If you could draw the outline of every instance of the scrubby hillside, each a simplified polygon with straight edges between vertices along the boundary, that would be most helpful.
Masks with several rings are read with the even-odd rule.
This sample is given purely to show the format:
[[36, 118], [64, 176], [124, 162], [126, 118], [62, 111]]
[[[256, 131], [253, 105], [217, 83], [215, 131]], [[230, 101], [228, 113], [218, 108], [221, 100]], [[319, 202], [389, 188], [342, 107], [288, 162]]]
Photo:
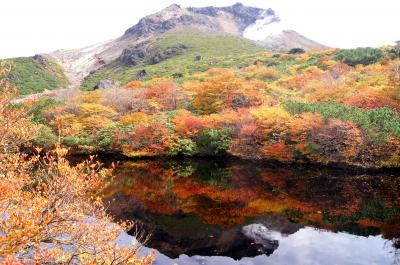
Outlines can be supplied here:
[[46, 89], [51, 90], [53, 89], [67, 87], [70, 83], [64, 72], [63, 68], [53, 59], [51, 57], [42, 55], [37, 55], [33, 57], [25, 57], [9, 59], [6, 61], [14, 64], [12, 73], [6, 77], [11, 84], [17, 87], [21, 95], [25, 95], [37, 93], [44, 91]]
[[[139, 78], [136, 76], [140, 71], [145, 70], [147, 74], [144, 78], [149, 79], [159, 77], [172, 76], [181, 81], [195, 72], [204, 71], [213, 67], [222, 67], [245, 66], [251, 63], [263, 49], [250, 40], [230, 35], [222, 35], [212, 34], [192, 29], [186, 29], [175, 32], [169, 33], [159, 38], [156, 42], [129, 48], [116, 60], [112, 63], [102, 68], [86, 78], [82, 85], [83, 90], [92, 90], [98, 81], [108, 79], [119, 81], [124, 84]], [[246, 59], [241, 57], [243, 55], [253, 59]]]
[[[222, 54], [236, 47], [223, 44], [227, 49], [204, 50], [203, 59], [199, 62], [192, 62], [196, 53], [190, 53], [190, 46], [206, 40], [198, 36], [181, 35], [180, 40], [187, 48], [180, 54], [153, 65], [146, 63], [149, 78], [126, 83], [140, 68], [104, 69], [104, 73], [118, 75], [124, 81], [122, 86], [81, 93], [67, 102], [57, 102], [53, 99], [42, 100], [34, 105], [35, 119], [45, 125], [36, 143], [49, 147], [52, 143], [46, 139], [55, 139], [55, 133], [61, 128], [63, 143], [82, 153], [113, 152], [135, 157], [142, 156], [178, 155], [189, 156], [212, 156], [229, 155], [256, 160], [277, 160], [283, 162], [308, 162], [324, 164], [343, 164], [364, 167], [400, 167], [400, 80], [398, 70], [400, 63], [396, 52], [400, 47], [388, 47], [380, 49], [364, 48], [349, 50], [330, 50], [300, 54], [273, 54], [266, 52], [255, 53], [256, 47], [249, 45], [247, 54], [243, 49], [235, 56]], [[161, 50], [177, 42], [166, 38], [157, 45]], [[228, 39], [216, 36], [207, 38], [214, 46]], [[187, 62], [179, 69], [180, 62]], [[219, 52], [218, 60], [210, 55], [216, 56]]]

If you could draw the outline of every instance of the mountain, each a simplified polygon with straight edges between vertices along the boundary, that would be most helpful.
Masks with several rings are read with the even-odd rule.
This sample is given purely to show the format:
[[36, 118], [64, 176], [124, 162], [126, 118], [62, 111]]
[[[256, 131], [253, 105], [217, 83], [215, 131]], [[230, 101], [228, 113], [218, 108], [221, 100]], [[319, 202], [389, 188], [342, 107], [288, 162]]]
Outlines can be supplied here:
[[[324, 48], [324, 46], [308, 39], [293, 31], [284, 31], [276, 35], [269, 36], [264, 41], [258, 42], [245, 38], [248, 29], [255, 26], [272, 27], [280, 23], [280, 19], [272, 9], [265, 9], [250, 7], [237, 3], [232, 6], [224, 7], [183, 8], [178, 5], [174, 4], [156, 13], [140, 19], [138, 23], [125, 31], [121, 37], [79, 49], [67, 50], [58, 50], [46, 56], [62, 66], [65, 74], [71, 82], [71, 86], [75, 87], [80, 86], [86, 89], [92, 89], [97, 81], [107, 78], [115, 79], [126, 83], [134, 79], [138, 71], [142, 71], [145, 66], [149, 71], [158, 72], [168, 68], [171, 74], [191, 64], [196, 56], [211, 64], [217, 64], [215, 57], [259, 52], [265, 49], [275, 52], [286, 51], [295, 47], [303, 48], [307, 50]], [[163, 63], [161, 68], [153, 66]], [[169, 61], [169, 66], [164, 61]]]
[[262, 41], [259, 42], [260, 45], [266, 49], [273, 52], [277, 52], [288, 51], [294, 48], [302, 48], [307, 51], [311, 50], [315, 50], [324, 49], [328, 47], [309, 39], [293, 30], [284, 30], [281, 32], [276, 34], [272, 34], [268, 36]]
[[271, 17], [272, 22], [280, 20], [272, 9], [263, 9], [245, 6], [239, 3], [229, 7], [182, 8], [178, 5], [174, 4], [164, 9], [157, 13], [144, 17], [135, 25], [127, 30], [124, 35], [116, 39], [81, 49], [71, 50], [58, 50], [50, 55], [55, 58], [64, 66], [70, 77], [80, 83], [84, 78], [98, 69], [111, 63], [123, 54], [125, 49], [140, 48], [141, 50], [148, 49], [149, 44], [160, 38], [167, 33], [172, 31], [193, 30], [204, 32], [206, 34], [229, 34], [237, 37], [241, 37], [245, 29], [258, 20], [267, 17]]

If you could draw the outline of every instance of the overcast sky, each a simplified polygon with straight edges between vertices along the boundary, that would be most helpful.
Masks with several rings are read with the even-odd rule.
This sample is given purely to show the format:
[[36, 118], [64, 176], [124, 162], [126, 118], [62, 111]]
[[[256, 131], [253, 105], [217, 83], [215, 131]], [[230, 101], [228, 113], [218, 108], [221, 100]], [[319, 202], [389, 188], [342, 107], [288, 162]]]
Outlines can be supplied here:
[[[193, 6], [222, 6], [235, 4], [239, 0], [146, 0], [142, 1], [134, 0], [0, 0], [0, 58], [5, 58], [19, 56], [30, 56], [37, 53], [48, 52], [62, 48], [67, 49], [78, 48], [118, 37], [128, 28], [137, 23], [140, 18], [149, 14], [156, 12], [173, 3], [177, 3], [184, 7]], [[378, 46], [392, 43], [396, 40], [400, 40], [400, 0], [243, 0], [242, 4], [266, 8], [272, 8], [277, 12], [285, 26], [323, 44], [334, 47]]]

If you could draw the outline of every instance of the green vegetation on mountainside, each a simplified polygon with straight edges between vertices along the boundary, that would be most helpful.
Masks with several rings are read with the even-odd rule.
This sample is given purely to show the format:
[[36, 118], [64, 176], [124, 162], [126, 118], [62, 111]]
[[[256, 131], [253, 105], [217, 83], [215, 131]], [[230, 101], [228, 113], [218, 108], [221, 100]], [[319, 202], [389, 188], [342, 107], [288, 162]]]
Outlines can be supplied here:
[[20, 95], [27, 95], [42, 92], [46, 89], [50, 90], [65, 87], [69, 85], [69, 80], [65, 75], [62, 67], [50, 58], [42, 56], [38, 56], [41, 60], [35, 60], [34, 57], [23, 57], [10, 59], [6, 60], [14, 64], [14, 70], [7, 77], [8, 81], [16, 87], [18, 88]]
[[[156, 64], [144, 64], [135, 66], [131, 66], [124, 64], [118, 60], [89, 76], [80, 87], [84, 90], [91, 90], [99, 80], [110, 79], [119, 81], [123, 84], [126, 84], [134, 79], [136, 75], [140, 70], [145, 69], [150, 78], [170, 76], [174, 75], [183, 81], [187, 75], [197, 72], [202, 72], [214, 67], [222, 67], [226, 68], [247, 66], [255, 61], [258, 53], [264, 51], [252, 41], [228, 35], [212, 35], [201, 33], [193, 33], [178, 32], [180, 33], [169, 34], [165, 37], [157, 41], [153, 46], [154, 50], [161, 51], [178, 44], [182, 44], [188, 47], [183, 53]], [[196, 56], [202, 56], [201, 61], [195, 61]]]

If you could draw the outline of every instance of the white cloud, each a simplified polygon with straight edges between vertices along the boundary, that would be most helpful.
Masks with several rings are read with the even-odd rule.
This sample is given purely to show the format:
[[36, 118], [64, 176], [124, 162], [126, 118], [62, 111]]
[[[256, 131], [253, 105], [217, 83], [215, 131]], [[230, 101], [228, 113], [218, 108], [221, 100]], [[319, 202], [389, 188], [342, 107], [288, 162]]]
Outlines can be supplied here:
[[[124, 30], [135, 24], [141, 17], [159, 10], [166, 6], [175, 2], [184, 6], [230, 5], [240, 0], [200, 0], [195, 2], [190, 0], [149, 0], [145, 1], [123, 0], [18, 0], [8, 1], [0, 3], [0, 58], [16, 56], [27, 56], [42, 52], [48, 52], [61, 48], [77, 48], [117, 37], [123, 34]], [[244, 4], [266, 8], [270, 7], [276, 10], [284, 23], [293, 29], [306, 36], [327, 45], [338, 47], [377, 46], [391, 43], [400, 38], [400, 32], [397, 28], [400, 24], [400, 1], [394, 0], [334, 0], [325, 1], [315, 0], [242, 0]]]

